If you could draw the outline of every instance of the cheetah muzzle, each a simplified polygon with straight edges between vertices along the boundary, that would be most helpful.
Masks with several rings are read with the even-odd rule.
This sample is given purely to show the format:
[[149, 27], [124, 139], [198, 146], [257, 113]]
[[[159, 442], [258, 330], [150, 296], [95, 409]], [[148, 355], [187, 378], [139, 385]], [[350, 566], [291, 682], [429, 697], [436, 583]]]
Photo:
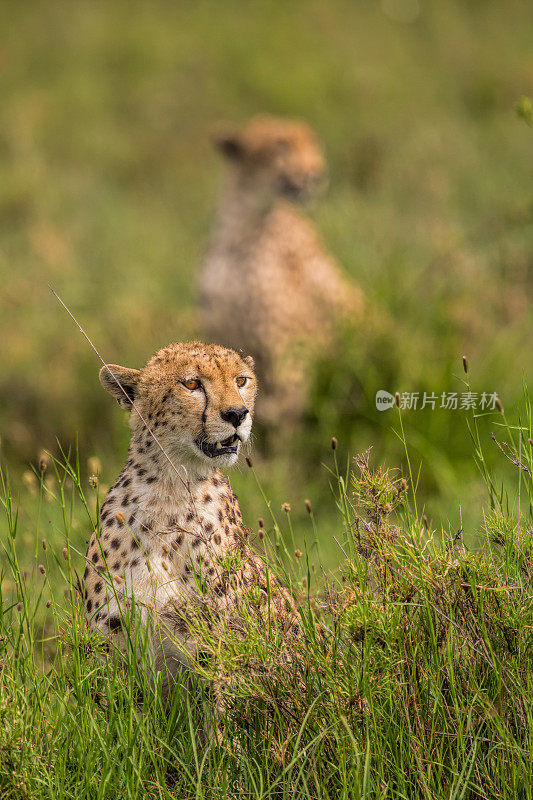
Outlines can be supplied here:
[[216, 458], [220, 456], [227, 455], [238, 454], [241, 442], [241, 439], [238, 433], [232, 435], [221, 441], [217, 441], [212, 443], [207, 441], [203, 436], [195, 440], [195, 444], [202, 453], [210, 458]]

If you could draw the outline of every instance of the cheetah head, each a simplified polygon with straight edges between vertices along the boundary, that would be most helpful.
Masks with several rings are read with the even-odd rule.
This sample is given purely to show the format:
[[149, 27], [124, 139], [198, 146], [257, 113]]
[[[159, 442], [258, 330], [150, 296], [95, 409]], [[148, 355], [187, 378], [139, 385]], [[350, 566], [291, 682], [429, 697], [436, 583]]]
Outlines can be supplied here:
[[243, 358], [233, 351], [216, 345], [196, 343], [171, 344], [154, 355], [142, 369], [130, 369], [116, 365], [103, 366], [100, 372], [100, 380], [105, 389], [116, 398], [120, 406], [130, 411], [130, 426], [132, 430], [132, 449], [157, 463], [165, 459], [157, 441], [175, 465], [206, 472], [210, 468], [230, 466], [236, 462], [242, 445], [249, 440], [257, 386], [251, 357]]
[[241, 129], [222, 132], [215, 136], [216, 146], [234, 167], [241, 185], [266, 195], [281, 196], [295, 200], [304, 201], [313, 195], [324, 181], [326, 170], [325, 161], [315, 135], [308, 125], [299, 121], [260, 116], [252, 119]]

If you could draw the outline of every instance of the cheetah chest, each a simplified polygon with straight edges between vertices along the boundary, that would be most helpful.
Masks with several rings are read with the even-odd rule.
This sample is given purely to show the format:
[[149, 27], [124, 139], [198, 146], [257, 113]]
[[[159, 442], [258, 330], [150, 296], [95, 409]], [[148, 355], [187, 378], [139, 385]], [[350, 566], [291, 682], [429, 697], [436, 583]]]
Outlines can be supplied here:
[[[102, 509], [100, 532], [94, 533], [89, 544], [85, 574], [86, 598], [86, 615], [91, 625], [105, 628], [122, 600], [134, 597], [136, 603], [151, 609], [160, 609], [172, 604], [179, 604], [210, 591], [216, 598], [226, 594], [227, 560], [243, 552], [244, 532], [240, 510], [228, 484], [222, 477], [215, 476], [211, 481], [204, 481], [178, 503], [172, 498], [161, 496], [156, 504], [142, 494], [141, 488], [121, 478], [110, 492]], [[138, 493], [132, 495], [130, 487]]]

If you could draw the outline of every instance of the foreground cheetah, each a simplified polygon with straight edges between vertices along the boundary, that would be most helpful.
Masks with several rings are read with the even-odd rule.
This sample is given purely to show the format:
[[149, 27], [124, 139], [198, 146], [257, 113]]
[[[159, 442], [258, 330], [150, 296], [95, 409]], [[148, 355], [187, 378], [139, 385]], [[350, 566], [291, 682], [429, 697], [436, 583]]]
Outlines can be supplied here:
[[109, 364], [100, 371], [100, 381], [130, 415], [131, 439], [128, 460], [101, 507], [100, 528], [89, 541], [85, 573], [85, 612], [88, 625], [122, 648], [131, 632], [127, 616], [133, 605], [149, 644], [156, 670], [162, 671], [167, 688], [181, 664], [188, 664], [199, 646], [190, 622], [201, 607], [203, 618], [212, 621], [237, 614], [240, 598], [254, 592], [258, 608], [268, 606], [269, 616], [281, 621], [291, 636], [299, 634], [291, 597], [267, 572], [264, 564], [249, 546], [237, 499], [219, 468], [233, 465], [250, 436], [256, 389], [253, 362], [217, 345], [172, 344], [159, 351], [140, 371]]
[[333, 322], [341, 317], [359, 318], [363, 304], [362, 292], [347, 280], [329, 254], [324, 250], [312, 225], [294, 206], [292, 201], [303, 201], [315, 192], [324, 178], [325, 163], [314, 134], [305, 123], [257, 116], [243, 128], [220, 135], [216, 144], [231, 166], [228, 185], [220, 203], [210, 248], [201, 273], [199, 291], [204, 326], [210, 337], [229, 347], [246, 349], [254, 357], [264, 396], [258, 415], [270, 422], [274, 412], [276, 421], [300, 415], [304, 401], [309, 359], [329, 341]]

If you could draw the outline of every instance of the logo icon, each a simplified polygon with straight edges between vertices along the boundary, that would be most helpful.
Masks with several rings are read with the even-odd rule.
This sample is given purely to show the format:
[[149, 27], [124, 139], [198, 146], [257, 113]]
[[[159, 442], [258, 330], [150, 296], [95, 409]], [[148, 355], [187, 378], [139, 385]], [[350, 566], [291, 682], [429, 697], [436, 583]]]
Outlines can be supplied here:
[[377, 410], [384, 411], [390, 408], [394, 405], [395, 401], [395, 396], [385, 390], [380, 390], [376, 392], [375, 401]]

